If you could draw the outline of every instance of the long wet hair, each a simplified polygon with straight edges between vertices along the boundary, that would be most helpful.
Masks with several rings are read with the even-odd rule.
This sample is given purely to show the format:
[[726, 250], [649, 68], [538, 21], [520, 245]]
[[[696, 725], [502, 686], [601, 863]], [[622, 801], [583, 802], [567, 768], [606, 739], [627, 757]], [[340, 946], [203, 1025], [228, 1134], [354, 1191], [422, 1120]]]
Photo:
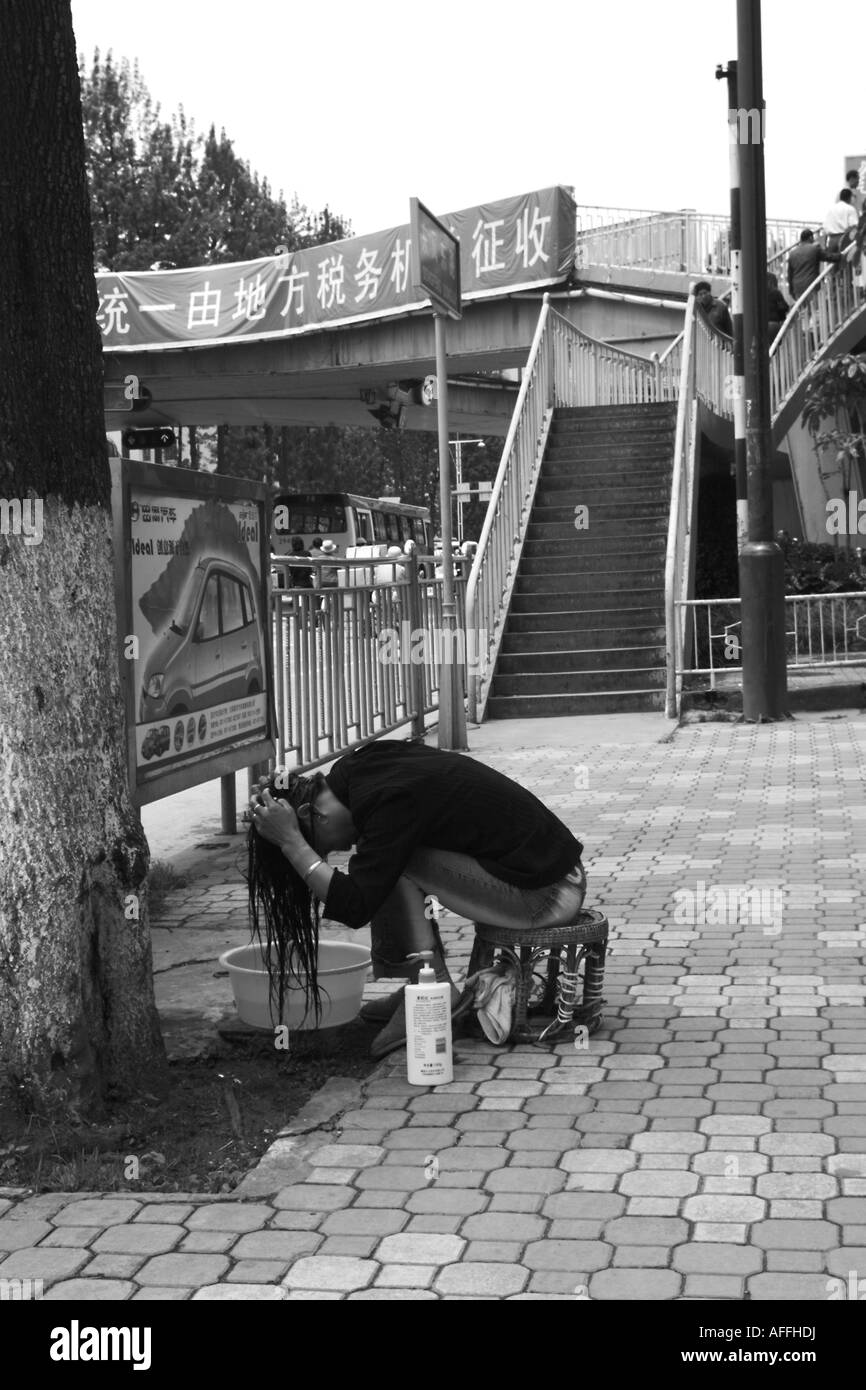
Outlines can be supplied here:
[[[268, 975], [271, 1015], [277, 1023], [283, 1023], [283, 1009], [287, 990], [293, 987], [304, 990], [305, 1020], [312, 1010], [317, 1026], [322, 1014], [322, 1000], [317, 977], [319, 929], [321, 910], [319, 901], [279, 848], [259, 835], [253, 821], [248, 835], [248, 902], [251, 936], [261, 947]], [[325, 783], [320, 773], [310, 777], [279, 773], [271, 777], [268, 788], [274, 799], [287, 801], [296, 812], [302, 833], [312, 848], [313, 800]]]

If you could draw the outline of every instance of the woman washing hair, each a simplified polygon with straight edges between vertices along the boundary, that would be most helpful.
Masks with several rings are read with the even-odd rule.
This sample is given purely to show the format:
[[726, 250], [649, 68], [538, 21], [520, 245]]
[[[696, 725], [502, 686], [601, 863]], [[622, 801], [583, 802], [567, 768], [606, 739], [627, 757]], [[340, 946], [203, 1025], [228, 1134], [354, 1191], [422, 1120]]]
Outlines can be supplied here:
[[[286, 975], [306, 980], [308, 1004], [315, 1009], [318, 997], [314, 966], [320, 914], [355, 929], [370, 923], [375, 976], [418, 978], [417, 952], [431, 950], [438, 980], [450, 980], [436, 923], [427, 911], [430, 897], [461, 916], [506, 928], [551, 927], [570, 922], [583, 903], [586, 887], [581, 845], [562, 822], [526, 789], [471, 757], [382, 739], [339, 759], [326, 776], [275, 775], [252, 800], [249, 887], [253, 929], [273, 954], [275, 1000], [282, 998]], [[367, 1005], [361, 1017], [386, 1024], [370, 1050], [377, 1058], [405, 1044], [405, 1014], [402, 989], [383, 1003]], [[329, 852], [357, 847], [344, 874], [325, 863]], [[453, 986], [452, 1008], [461, 997]]]

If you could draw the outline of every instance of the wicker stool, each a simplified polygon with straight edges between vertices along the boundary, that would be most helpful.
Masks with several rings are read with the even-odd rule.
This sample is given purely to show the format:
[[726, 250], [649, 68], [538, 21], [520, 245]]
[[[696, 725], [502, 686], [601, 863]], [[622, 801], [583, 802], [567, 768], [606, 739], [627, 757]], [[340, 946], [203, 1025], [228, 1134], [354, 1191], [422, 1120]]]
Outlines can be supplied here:
[[[585, 1027], [589, 1036], [602, 1024], [602, 994], [609, 923], [600, 911], [582, 909], [571, 923], [553, 928], [521, 931], [485, 924], [476, 924], [476, 936], [468, 971], [470, 975], [492, 964], [496, 952], [520, 969], [513, 1022], [508, 1042], [541, 1042], [560, 1038], [577, 1025]], [[539, 1012], [555, 1018], [539, 1033], [533, 1032], [526, 1021], [535, 965], [547, 957], [547, 977]], [[584, 965], [582, 999], [579, 995], [581, 961]]]

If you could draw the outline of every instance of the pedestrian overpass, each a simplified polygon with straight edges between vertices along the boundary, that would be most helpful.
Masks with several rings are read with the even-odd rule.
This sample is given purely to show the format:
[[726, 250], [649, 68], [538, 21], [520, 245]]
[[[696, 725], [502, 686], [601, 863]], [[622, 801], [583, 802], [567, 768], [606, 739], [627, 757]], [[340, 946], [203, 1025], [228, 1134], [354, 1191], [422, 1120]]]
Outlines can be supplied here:
[[[655, 708], [676, 714], [683, 629], [676, 610], [692, 596], [698, 492], [703, 457], [733, 452], [732, 346], [696, 315], [688, 287], [700, 276], [724, 293], [731, 264], [727, 220], [686, 211], [676, 213], [575, 207], [573, 242], [562, 231], [562, 206], [528, 194], [522, 205], [524, 267], [467, 297], [462, 320], [448, 326], [449, 417], [452, 430], [503, 436], [503, 452], [466, 597], [467, 637], [477, 658], [469, 679], [470, 715], [477, 717]], [[411, 428], [436, 428], [424, 383], [435, 370], [430, 308], [414, 304], [410, 302], [353, 319], [337, 306], [331, 321], [212, 342], [136, 342], [117, 333], [105, 344], [107, 427], [131, 424], [370, 424], [375, 409]], [[850, 264], [827, 268], [793, 308], [770, 351], [777, 503], [799, 519], [799, 535], [821, 540], [826, 496], [811, 442], [797, 424], [812, 368], [820, 361], [855, 349], [866, 338], [866, 311]], [[530, 212], [548, 206], [549, 227], [560, 230], [535, 278], [526, 266]], [[149, 278], [150, 311], [175, 309], [177, 276], [215, 277], [211, 267], [195, 272], [158, 272]], [[798, 240], [799, 224], [770, 222], [767, 261], [785, 284], [785, 253]], [[477, 229], [499, 221], [485, 208], [458, 216]], [[133, 414], [119, 408], [132, 379], [144, 387]], [[275, 267], [292, 290], [299, 261], [283, 256]], [[261, 312], [267, 287], [254, 299], [248, 271], [246, 304]], [[113, 283], [135, 277], [102, 277], [101, 311]], [[341, 258], [340, 243], [315, 252]]]

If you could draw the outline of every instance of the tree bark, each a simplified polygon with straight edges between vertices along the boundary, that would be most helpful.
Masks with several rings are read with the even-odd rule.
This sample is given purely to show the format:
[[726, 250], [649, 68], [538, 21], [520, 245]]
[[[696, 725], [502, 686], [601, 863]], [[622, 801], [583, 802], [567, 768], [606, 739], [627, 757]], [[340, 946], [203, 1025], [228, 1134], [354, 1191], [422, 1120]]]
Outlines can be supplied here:
[[126, 735], [115, 608], [109, 474], [102, 408], [102, 369], [75, 43], [68, 0], [22, 5], [4, 0], [0, 7], [0, 462], [0, 548], [0, 1082], [28, 1103], [95, 1115], [109, 1094], [159, 1086], [165, 1075], [165, 1058], [154, 1001], [146, 881], [150, 853], [127, 786]]

